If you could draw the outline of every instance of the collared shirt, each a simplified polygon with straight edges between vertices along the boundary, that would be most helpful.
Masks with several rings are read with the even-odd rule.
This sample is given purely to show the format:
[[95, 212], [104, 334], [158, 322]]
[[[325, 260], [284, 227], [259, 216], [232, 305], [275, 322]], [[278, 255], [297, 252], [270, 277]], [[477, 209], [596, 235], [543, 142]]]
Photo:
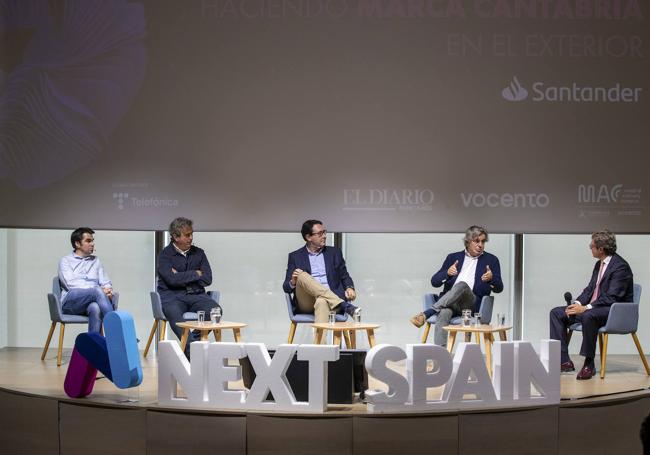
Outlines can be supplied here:
[[325, 262], [323, 252], [322, 250], [316, 253], [312, 252], [306, 247], [310, 264], [311, 272], [311, 276], [317, 281], [325, 287], [329, 289], [329, 285], [327, 280], [327, 276]]
[[[603, 261], [602, 272], [599, 267], [599, 277], [597, 277], [596, 287], [594, 288], [594, 292], [596, 292], [596, 290], [600, 284], [600, 282], [606, 271], [608, 265], [611, 260], [612, 256], [607, 256]], [[586, 306], [587, 309], [592, 309], [593, 307], [591, 303], [588, 303]], [[575, 303], [579, 303], [581, 302], [575, 301]]]
[[172, 244], [175, 250], [180, 254], [186, 257], [187, 257], [187, 253], [188, 253], [190, 249], [188, 247], [188, 250], [184, 251], [177, 247], [175, 243], [172, 242]]
[[462, 267], [454, 284], [455, 285], [461, 282], [465, 282], [469, 287], [469, 288], [473, 290], [475, 281], [476, 269], [478, 261], [480, 255], [476, 257], [471, 256], [466, 250], [465, 252], [465, 256]]
[[85, 257], [78, 256], [74, 252], [61, 258], [59, 264], [58, 273], [59, 279], [62, 285], [62, 292], [61, 301], [63, 302], [69, 290], [75, 288], [92, 288], [96, 286], [112, 289], [112, 284], [108, 276], [105, 272], [99, 258], [93, 255]]

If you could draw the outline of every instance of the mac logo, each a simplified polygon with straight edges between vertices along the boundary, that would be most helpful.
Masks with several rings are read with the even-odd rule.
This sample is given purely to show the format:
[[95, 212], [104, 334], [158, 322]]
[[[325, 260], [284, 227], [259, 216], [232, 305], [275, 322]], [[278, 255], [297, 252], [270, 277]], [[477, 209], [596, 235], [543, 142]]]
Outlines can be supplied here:
[[506, 100], [516, 102], [525, 100], [528, 96], [528, 91], [521, 85], [516, 76], [514, 76], [513, 79], [507, 87], [502, 90], [502, 97]]

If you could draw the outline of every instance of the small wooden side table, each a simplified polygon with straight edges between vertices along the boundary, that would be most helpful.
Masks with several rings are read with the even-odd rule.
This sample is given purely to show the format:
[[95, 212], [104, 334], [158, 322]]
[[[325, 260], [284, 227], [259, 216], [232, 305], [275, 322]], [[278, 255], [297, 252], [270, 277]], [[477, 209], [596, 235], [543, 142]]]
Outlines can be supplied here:
[[500, 339], [502, 341], [507, 341], [507, 336], [506, 332], [512, 328], [512, 326], [502, 326], [482, 324], [478, 326], [472, 325], [467, 326], [461, 325], [452, 325], [443, 327], [444, 330], [448, 331], [449, 336], [447, 346], [448, 351], [451, 352], [455, 343], [456, 337], [459, 332], [471, 335], [474, 334], [476, 343], [480, 345], [480, 335], [483, 334], [486, 347], [486, 362], [488, 371], [491, 377], [492, 375], [492, 364], [491, 366], [492, 357], [491, 348], [494, 341], [494, 333], [499, 333]]
[[334, 324], [326, 323], [314, 323], [310, 325], [316, 329], [314, 344], [322, 344], [323, 336], [328, 330], [333, 332], [333, 340], [335, 345], [341, 345], [341, 336], [343, 335], [347, 346], [352, 349], [356, 349], [356, 330], [365, 330], [367, 334], [368, 340], [370, 347], [374, 347], [375, 345], [374, 330], [381, 326], [377, 324], [348, 322], [335, 322]]
[[198, 323], [197, 321], [177, 322], [177, 326], [184, 329], [181, 341], [181, 350], [185, 350], [190, 330], [199, 330], [201, 334], [201, 341], [207, 341], [209, 333], [213, 332], [216, 341], [221, 342], [221, 330], [225, 330], [232, 329], [235, 341], [237, 342], [241, 342], [241, 338], [240, 329], [247, 326], [247, 324], [238, 322], [230, 322], [224, 321], [214, 324], [210, 321], [206, 321], [202, 323]]

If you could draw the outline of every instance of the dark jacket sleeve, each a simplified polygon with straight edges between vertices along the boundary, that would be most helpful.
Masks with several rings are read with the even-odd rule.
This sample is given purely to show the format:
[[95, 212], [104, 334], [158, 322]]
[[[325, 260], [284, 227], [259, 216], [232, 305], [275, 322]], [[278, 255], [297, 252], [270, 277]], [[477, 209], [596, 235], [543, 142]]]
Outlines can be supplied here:
[[212, 284], [212, 272], [211, 267], [207, 258], [204, 251], [200, 249], [200, 259], [198, 269], [202, 271], [202, 276], [199, 277], [197, 281], [202, 287], [206, 287]]
[[354, 283], [347, 270], [346, 264], [344, 259], [340, 250], [337, 251], [338, 259], [337, 263], [338, 273], [344, 290], [348, 288], [354, 288]]
[[601, 306], [605, 307], [610, 306], [616, 302], [626, 302], [626, 296], [633, 287], [633, 275], [631, 269], [627, 263], [620, 263], [607, 277], [607, 281], [601, 286], [601, 290], [596, 301], [591, 304], [594, 306]]
[[441, 267], [439, 271], [434, 274], [431, 279], [431, 285], [435, 288], [442, 286], [449, 277], [447, 273], [448, 270], [454, 262], [453, 259], [453, 254], [449, 254], [446, 258]]
[[199, 277], [197, 272], [194, 270], [183, 272], [172, 273], [173, 266], [172, 261], [172, 257], [164, 250], [159, 254], [158, 275], [166, 284], [169, 288], [176, 288], [183, 287], [193, 282], [198, 281]]
[[[607, 307], [616, 302], [621, 302], [632, 301], [631, 298], [633, 286], [633, 274], [630, 267], [626, 262], [617, 260], [616, 264], [610, 262], [607, 268], [612, 267], [611, 272], [607, 269], [604, 278], [605, 282], [600, 285], [601, 290], [596, 301], [591, 304], [595, 306]], [[593, 294], [597, 281], [599, 269], [599, 263], [596, 263], [590, 282], [577, 299], [583, 305], [587, 305]]]
[[288, 257], [288, 261], [287, 268], [285, 276], [285, 280], [283, 284], [283, 289], [285, 293], [292, 293], [293, 289], [291, 286], [290, 282], [293, 271], [296, 269], [296, 266], [293, 253], [289, 253]]
[[493, 264], [490, 268], [492, 272], [493, 276], [492, 280], [488, 283], [491, 287], [492, 292], [497, 293], [502, 292], [504, 287], [501, 275], [500, 263], [497, 257], [495, 255]]

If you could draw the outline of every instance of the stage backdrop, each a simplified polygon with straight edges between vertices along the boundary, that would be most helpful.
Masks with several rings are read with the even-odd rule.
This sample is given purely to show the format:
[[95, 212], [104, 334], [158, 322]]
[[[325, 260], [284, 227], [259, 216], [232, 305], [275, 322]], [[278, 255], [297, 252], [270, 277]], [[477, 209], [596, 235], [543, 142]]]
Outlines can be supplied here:
[[308, 216], [325, 219], [331, 231], [458, 231], [475, 222], [501, 232], [577, 232], [605, 226], [619, 232], [647, 232], [650, 218], [643, 186], [647, 181], [650, 105], [648, 2], [640, 0], [196, 0], [176, 1], [6, 0], [0, 2], [0, 93], [0, 226], [61, 227], [84, 225], [109, 229], [163, 229], [178, 214], [194, 218], [198, 230], [294, 231]]

